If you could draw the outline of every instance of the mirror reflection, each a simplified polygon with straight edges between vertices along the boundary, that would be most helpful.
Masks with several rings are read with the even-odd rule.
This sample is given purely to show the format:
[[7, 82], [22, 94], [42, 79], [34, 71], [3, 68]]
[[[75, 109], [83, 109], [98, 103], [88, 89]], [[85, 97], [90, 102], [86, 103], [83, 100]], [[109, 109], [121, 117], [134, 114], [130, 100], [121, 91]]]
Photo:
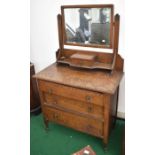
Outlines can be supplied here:
[[111, 8], [66, 8], [64, 9], [65, 25], [65, 31], [66, 37], [65, 35], [66, 43], [91, 45], [95, 44], [96, 45], [105, 45], [109, 46], [110, 44], [110, 33], [111, 13]]

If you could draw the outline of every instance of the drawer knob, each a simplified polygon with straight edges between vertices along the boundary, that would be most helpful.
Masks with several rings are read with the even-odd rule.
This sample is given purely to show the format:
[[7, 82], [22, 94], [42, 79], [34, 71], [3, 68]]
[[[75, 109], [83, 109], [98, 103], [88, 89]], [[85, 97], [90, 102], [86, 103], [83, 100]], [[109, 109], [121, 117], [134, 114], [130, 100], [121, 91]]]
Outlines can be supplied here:
[[59, 115], [55, 113], [54, 112], [53, 117], [54, 119], [58, 119], [59, 117]]
[[52, 94], [52, 90], [50, 88], [48, 91], [48, 94]]
[[86, 101], [89, 102], [93, 99], [92, 98], [91, 96], [86, 96]]
[[90, 105], [88, 108], [88, 112], [92, 112], [93, 110], [93, 109]]
[[53, 104], [57, 104], [57, 101], [53, 101]]

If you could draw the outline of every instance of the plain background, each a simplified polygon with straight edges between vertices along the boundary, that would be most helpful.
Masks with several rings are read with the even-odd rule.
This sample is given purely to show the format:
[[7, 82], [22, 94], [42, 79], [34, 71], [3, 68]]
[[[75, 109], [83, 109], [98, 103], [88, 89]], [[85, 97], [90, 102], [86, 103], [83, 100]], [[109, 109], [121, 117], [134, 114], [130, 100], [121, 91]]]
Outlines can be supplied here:
[[[1, 146], [0, 150], [0, 154], [13, 155], [28, 155], [30, 152], [30, 118], [29, 107], [30, 91], [29, 84], [30, 40], [30, 1], [24, 0], [9, 0], [5, 1], [0, 1], [0, 76], [0, 121], [1, 125], [0, 130], [0, 142]], [[133, 1], [129, 0], [125, 0], [125, 39], [124, 43], [125, 53], [125, 66], [126, 80], [125, 84], [126, 118], [126, 155], [150, 155], [155, 154], [154, 144], [155, 134], [155, 125], [154, 121], [155, 115], [155, 102], [154, 98], [155, 94], [155, 68], [155, 48], [154, 44], [155, 28], [154, 14], [155, 16], [154, 1], [152, 0], [139, 0]], [[124, 0], [120, 0], [121, 3]]]
[[[30, 59], [33, 64], [34, 62], [36, 72], [37, 72], [48, 66], [56, 61], [55, 54], [57, 49], [59, 48], [58, 43], [57, 14], [61, 13], [61, 5], [85, 4], [102, 4], [103, 0], [51, 0], [31, 0], [31, 5], [30, 24], [30, 32], [31, 30], [30, 37], [30, 50]], [[125, 10], [124, 1], [120, 2], [120, 0], [104, 0], [104, 5], [105, 4], [114, 4], [114, 14], [119, 13], [120, 15], [120, 32], [119, 49], [119, 53], [124, 59], [125, 55], [124, 43], [125, 41], [124, 33], [125, 13], [124, 15]], [[120, 85], [119, 95], [118, 110], [118, 117], [120, 117], [124, 118], [125, 116], [125, 79], [123, 76], [123, 78]], [[105, 52], [107, 50], [101, 49]]]

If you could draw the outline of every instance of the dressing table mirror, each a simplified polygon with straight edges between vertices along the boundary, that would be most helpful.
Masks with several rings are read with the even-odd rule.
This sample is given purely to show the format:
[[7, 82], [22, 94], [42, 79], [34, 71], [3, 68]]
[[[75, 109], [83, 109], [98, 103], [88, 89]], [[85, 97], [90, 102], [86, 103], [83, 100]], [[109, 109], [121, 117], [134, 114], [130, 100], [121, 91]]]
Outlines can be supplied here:
[[[106, 70], [112, 73], [116, 69], [120, 68], [119, 64], [122, 60], [118, 53], [119, 28], [119, 16], [118, 14], [114, 16], [114, 6], [112, 5], [70, 5], [68, 6], [61, 6], [61, 16], [59, 13], [58, 18], [59, 40], [59, 45], [60, 47], [57, 53], [57, 62], [60, 63], [67, 64], [70, 66], [81, 68]], [[64, 46], [66, 45], [84, 47], [98, 48], [102, 48], [103, 52], [84, 51], [80, 50], [81, 51], [75, 50], [65, 49]], [[108, 53], [104, 52], [104, 49], [111, 49], [112, 53]]]
[[[45, 126], [48, 129], [48, 122], [54, 122], [94, 136], [99, 137], [103, 140], [104, 145], [108, 144], [110, 132], [116, 121], [118, 103], [119, 89], [119, 85], [123, 75], [123, 65], [124, 61], [118, 53], [119, 27], [119, 16], [118, 14], [114, 16], [114, 6], [110, 4], [106, 5], [77, 5], [61, 6], [61, 14], [57, 15], [58, 24], [59, 48], [56, 53], [56, 62], [38, 73], [34, 76], [37, 80], [38, 84]], [[65, 45], [84, 47], [99, 48], [104, 50], [100, 52], [88, 50], [72, 49], [65, 48]], [[113, 53], [108, 53], [104, 52], [105, 48], [111, 49]]]
[[108, 48], [112, 47], [112, 39], [111, 41], [112, 35], [112, 31], [113, 25], [112, 27], [113, 21], [113, 7], [112, 5], [108, 5], [106, 6], [84, 6], [86, 7], [77, 6], [73, 8], [71, 7], [62, 7], [62, 12], [63, 20], [64, 26], [63, 24], [64, 34], [64, 44], [69, 45], [77, 46], [96, 47], [102, 48], [103, 47]]

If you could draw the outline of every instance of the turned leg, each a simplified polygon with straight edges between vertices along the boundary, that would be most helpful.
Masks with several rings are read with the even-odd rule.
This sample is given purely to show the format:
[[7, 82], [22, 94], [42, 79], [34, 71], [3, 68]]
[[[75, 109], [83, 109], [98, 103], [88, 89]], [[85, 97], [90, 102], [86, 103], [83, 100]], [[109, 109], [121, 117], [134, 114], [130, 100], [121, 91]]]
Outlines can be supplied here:
[[47, 121], [49, 120], [44, 117], [45, 130], [48, 130], [49, 126], [48, 125], [49, 122]]

